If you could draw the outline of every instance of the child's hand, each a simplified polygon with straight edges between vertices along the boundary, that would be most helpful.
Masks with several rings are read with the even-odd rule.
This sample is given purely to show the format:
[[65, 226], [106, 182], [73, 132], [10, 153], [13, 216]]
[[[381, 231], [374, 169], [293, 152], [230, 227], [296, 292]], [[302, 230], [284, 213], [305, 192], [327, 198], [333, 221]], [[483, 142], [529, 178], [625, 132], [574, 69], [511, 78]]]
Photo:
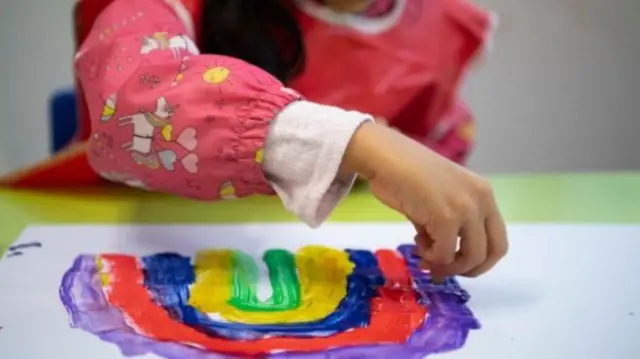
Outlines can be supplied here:
[[[453, 275], [475, 277], [488, 271], [507, 253], [508, 245], [504, 222], [498, 210], [489, 184], [477, 175], [429, 150], [422, 145], [382, 125], [367, 123], [358, 130], [351, 141], [344, 160], [342, 171], [356, 172], [368, 179], [373, 193], [381, 202], [405, 215], [414, 225], [417, 232], [415, 240], [426, 268], [430, 270], [435, 278]], [[460, 237], [460, 245], [458, 250], [458, 237]]]

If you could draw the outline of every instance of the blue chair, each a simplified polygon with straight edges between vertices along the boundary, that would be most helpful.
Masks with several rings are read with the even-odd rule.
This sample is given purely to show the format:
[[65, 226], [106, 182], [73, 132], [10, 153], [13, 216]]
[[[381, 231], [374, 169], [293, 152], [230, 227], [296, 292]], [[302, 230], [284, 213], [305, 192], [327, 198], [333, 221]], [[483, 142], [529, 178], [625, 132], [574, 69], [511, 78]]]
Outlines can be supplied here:
[[49, 100], [50, 121], [51, 135], [51, 149], [52, 153], [56, 153], [67, 145], [74, 137], [78, 129], [78, 120], [76, 94], [74, 88], [65, 88], [57, 91], [53, 93]]

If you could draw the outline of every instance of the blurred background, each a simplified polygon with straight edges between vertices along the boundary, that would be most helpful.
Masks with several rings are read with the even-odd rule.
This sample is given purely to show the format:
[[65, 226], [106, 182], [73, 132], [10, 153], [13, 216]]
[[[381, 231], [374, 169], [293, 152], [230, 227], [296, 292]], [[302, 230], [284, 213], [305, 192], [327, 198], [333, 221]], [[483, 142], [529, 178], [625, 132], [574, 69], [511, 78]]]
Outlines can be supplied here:
[[[479, 145], [470, 165], [483, 173], [624, 170], [640, 168], [640, 120], [639, 116], [640, 94], [640, 0], [475, 0], [480, 4], [499, 13], [500, 23], [493, 51], [468, 79], [463, 93], [477, 115], [479, 122], [478, 137]], [[71, 11], [74, 0], [22, 0], [0, 2], [0, 173], [4, 173], [46, 157], [49, 151], [48, 99], [55, 90], [71, 86], [73, 48]]]

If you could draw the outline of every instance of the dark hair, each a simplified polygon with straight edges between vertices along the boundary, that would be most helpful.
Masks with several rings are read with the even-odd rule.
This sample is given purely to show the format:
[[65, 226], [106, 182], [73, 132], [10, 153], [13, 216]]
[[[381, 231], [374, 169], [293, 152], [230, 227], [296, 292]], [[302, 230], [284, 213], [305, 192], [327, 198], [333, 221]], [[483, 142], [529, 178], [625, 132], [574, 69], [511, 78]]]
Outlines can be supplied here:
[[266, 71], [283, 82], [290, 80], [300, 73], [304, 67], [305, 61], [305, 52], [303, 36], [297, 21], [289, 5], [280, 0], [203, 0], [203, 8], [200, 33], [200, 48], [203, 53], [217, 54], [229, 56], [241, 59]]

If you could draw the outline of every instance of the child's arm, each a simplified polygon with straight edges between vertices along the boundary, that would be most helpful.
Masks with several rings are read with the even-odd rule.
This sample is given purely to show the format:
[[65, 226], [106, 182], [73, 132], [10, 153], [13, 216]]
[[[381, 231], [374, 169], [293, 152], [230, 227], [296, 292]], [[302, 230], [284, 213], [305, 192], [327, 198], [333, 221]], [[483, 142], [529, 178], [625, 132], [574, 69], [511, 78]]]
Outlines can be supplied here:
[[87, 101], [92, 122], [92, 136], [88, 152], [91, 166], [104, 177], [154, 190], [207, 200], [225, 199], [277, 192], [287, 207], [312, 226], [320, 224], [350, 188], [354, 178], [352, 174], [337, 175], [343, 155], [353, 134], [362, 123], [371, 120], [369, 116], [307, 102], [265, 72], [240, 60], [223, 56], [201, 55], [192, 40], [188, 23], [183, 23], [174, 8], [161, 0], [115, 0], [98, 18], [91, 33], [76, 56], [76, 66]]

